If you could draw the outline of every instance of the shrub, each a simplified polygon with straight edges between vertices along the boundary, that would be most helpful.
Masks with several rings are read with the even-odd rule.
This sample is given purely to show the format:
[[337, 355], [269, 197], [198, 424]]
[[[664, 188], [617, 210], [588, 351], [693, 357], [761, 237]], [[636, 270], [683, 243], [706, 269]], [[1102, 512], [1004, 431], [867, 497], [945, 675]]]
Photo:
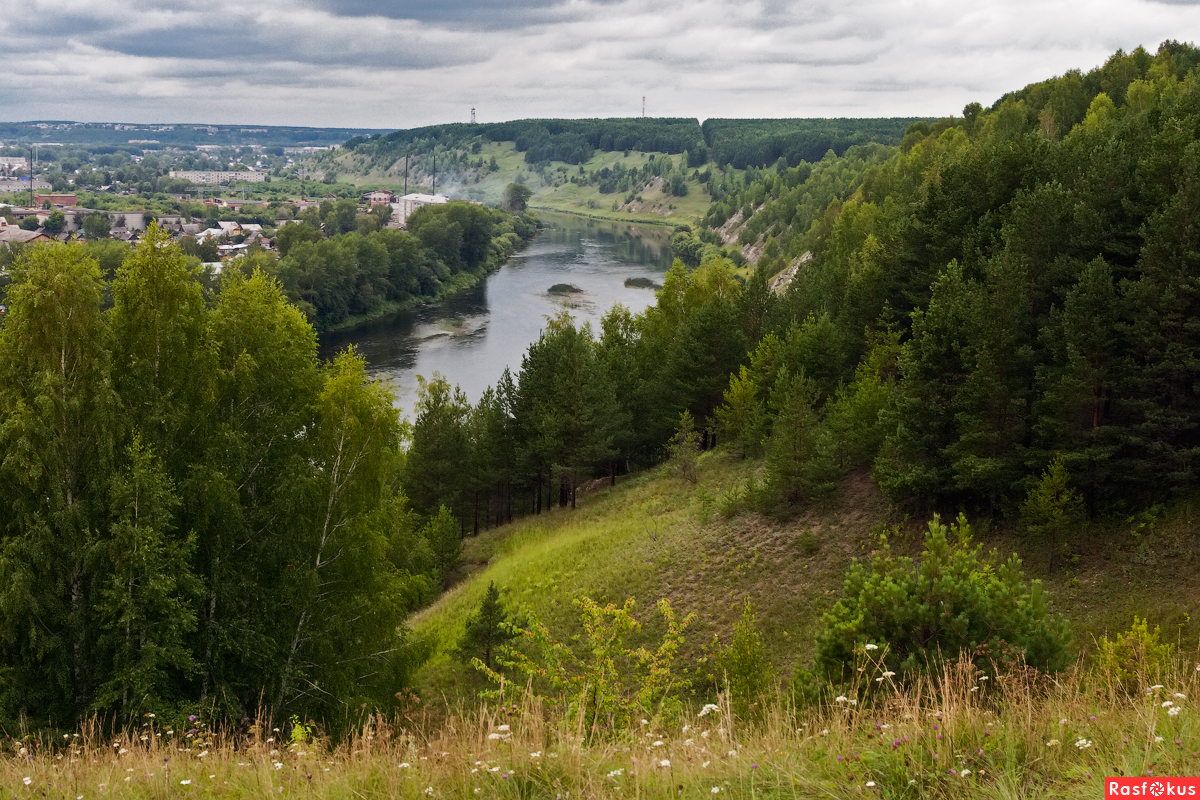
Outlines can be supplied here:
[[1116, 688], [1130, 695], [1140, 695], [1148, 685], [1160, 683], [1170, 664], [1174, 649], [1173, 643], [1159, 643], [1160, 630], [1157, 625], [1151, 633], [1146, 620], [1135, 616], [1129, 632], [1117, 634], [1113, 641], [1102, 635], [1098, 643], [1098, 653], [1094, 668], [1098, 674], [1111, 680]]
[[774, 687], [774, 671], [767, 658], [765, 646], [757, 629], [756, 618], [752, 604], [746, 599], [741, 620], [735, 624], [733, 637], [729, 645], [716, 652], [715, 662], [718, 672], [715, 677], [719, 683], [724, 684], [730, 696], [733, 710], [739, 717], [746, 718], [753, 714], [761, 714], [764, 700]]
[[948, 527], [935, 515], [928, 527], [920, 563], [893, 555], [885, 537], [881, 537], [881, 548], [868, 565], [855, 560], [846, 577], [844, 595], [825, 616], [817, 643], [816, 668], [827, 678], [840, 681], [850, 674], [856, 649], [868, 641], [886, 645], [885, 665], [902, 680], [909, 674], [962, 655], [974, 659], [985, 659], [987, 653], [1018, 652], [1028, 665], [1044, 671], [1057, 671], [1067, 664], [1068, 631], [1064, 619], [1049, 613], [1047, 597], [1039, 581], [1026, 582], [1016, 555], [1001, 563], [994, 551], [984, 556], [979, 545], [972, 545], [970, 524], [962, 514]]

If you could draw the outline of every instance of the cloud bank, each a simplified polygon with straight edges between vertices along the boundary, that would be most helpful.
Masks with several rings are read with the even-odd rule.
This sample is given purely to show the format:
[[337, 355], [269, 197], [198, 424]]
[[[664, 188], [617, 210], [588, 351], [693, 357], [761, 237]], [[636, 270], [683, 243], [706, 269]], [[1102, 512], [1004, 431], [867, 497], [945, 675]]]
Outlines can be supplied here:
[[636, 116], [644, 98], [650, 116], [716, 117], [939, 116], [958, 113], [968, 101], [989, 104], [1003, 93], [1076, 67], [1087, 71], [1118, 49], [1142, 45], [1153, 51], [1164, 39], [1200, 40], [1200, 3], [1181, 0], [979, 0], [970, 4], [941, 0], [700, 0], [680, 4], [639, 0], [394, 0], [215, 0], [190, 7], [154, 0], [34, 0], [0, 19], [0, 44], [9, 74], [0, 86], [0, 116], [7, 120], [58, 119], [152, 123], [195, 122], [395, 128], [467, 120], [473, 106], [481, 122], [530, 117]]

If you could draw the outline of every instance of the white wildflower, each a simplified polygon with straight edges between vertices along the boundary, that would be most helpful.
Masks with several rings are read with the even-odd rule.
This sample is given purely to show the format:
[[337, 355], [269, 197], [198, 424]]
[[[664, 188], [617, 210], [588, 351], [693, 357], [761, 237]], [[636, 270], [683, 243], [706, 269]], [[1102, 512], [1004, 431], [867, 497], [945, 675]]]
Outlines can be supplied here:
[[865, 785], [866, 787], [871, 788], [875, 787], [876, 785], [874, 781], [867, 781]]
[[180, 780], [180, 785], [182, 785], [186, 786], [191, 784], [191, 779]]
[[407, 769], [411, 767], [410, 763], [406, 762], [403, 762], [399, 764], [399, 768], [402, 769]]
[[536, 752], [534, 752], [530, 753], [530, 758], [540, 758], [542, 754], [541, 750]]
[[1177, 691], [1174, 695], [1175, 698], [1180, 699], [1186, 699], [1186, 694], [1178, 692]]
[[280, 770], [283, 766], [283, 762], [274, 762], [273, 766], [276, 770]]
[[659, 768], [668, 768], [671, 766], [671, 762], [667, 759], [662, 759], [659, 763]]
[[664, 746], [664, 742], [661, 740], [657, 740], [653, 742], [652, 746], [655, 747], [659, 747]]
[[1162, 708], [1169, 708], [1173, 706], [1174, 702], [1169, 700], [1168, 701], [1164, 701], [1161, 705]]
[[507, 724], [502, 724], [497, 727], [498, 731], [502, 732], [506, 732], [510, 731], [510, 726]]
[[1046, 742], [1046, 747], [1057, 747], [1061, 742], [1057, 739], [1052, 739]]
[[969, 777], [972, 773], [972, 771], [968, 769], [963, 769], [960, 774], [960, 777], [964, 778]]
[[872, 643], [867, 643], [863, 648], [868, 651], [877, 650], [878, 646]]
[[29, 786], [32, 782], [32, 778], [29, 776], [25, 776], [23, 780], [24, 785]]
[[429, 786], [425, 789], [424, 793], [429, 796], [431, 796], [435, 793], [432, 786]]
[[1163, 737], [1161, 736], [1155, 736], [1154, 739], [1155, 743], [1159, 743], [1163, 742]]
[[711, 762], [710, 761], [706, 761], [701, 764], [702, 769], [703, 768], [707, 768]]
[[698, 715], [702, 717], [710, 713], [715, 712], [719, 712], [720, 708], [716, 705], [711, 703], [703, 706], [701, 710]]
[[623, 768], [618, 768], [609, 772], [607, 776], [609, 778], [613, 778], [620, 777], [623, 773]]
[[1168, 715], [1173, 717], [1179, 715], [1181, 711], [1181, 707], [1176, 706], [1168, 710]]
[[501, 739], [501, 734], [493, 732], [488, 734], [488, 739], [493, 741]]
[[843, 703], [847, 702], [848, 698], [844, 695], [840, 695], [835, 698], [835, 702], [842, 703]]
[[721, 792], [721, 787], [717, 786], [713, 786], [710, 791], [711, 794], [717, 794]]

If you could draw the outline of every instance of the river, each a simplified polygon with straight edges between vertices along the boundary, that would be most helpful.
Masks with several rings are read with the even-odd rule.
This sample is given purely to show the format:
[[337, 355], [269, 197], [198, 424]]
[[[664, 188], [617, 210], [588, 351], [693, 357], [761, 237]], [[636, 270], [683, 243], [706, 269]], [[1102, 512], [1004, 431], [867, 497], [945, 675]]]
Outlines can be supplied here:
[[547, 319], [566, 308], [578, 323], [590, 322], [597, 332], [600, 318], [617, 302], [638, 314], [655, 301], [654, 289], [627, 286], [625, 281], [639, 278], [659, 286], [670, 263], [670, 228], [588, 219], [571, 215], [539, 212], [545, 228], [532, 243], [482, 283], [449, 299], [391, 315], [348, 330], [321, 336], [321, 356], [327, 358], [352, 343], [366, 359], [371, 376], [386, 381], [395, 393], [397, 406], [411, 417], [417, 390], [417, 375], [429, 378], [436, 370], [462, 389], [473, 404], [509, 367], [515, 376], [528, 345], [537, 339]]

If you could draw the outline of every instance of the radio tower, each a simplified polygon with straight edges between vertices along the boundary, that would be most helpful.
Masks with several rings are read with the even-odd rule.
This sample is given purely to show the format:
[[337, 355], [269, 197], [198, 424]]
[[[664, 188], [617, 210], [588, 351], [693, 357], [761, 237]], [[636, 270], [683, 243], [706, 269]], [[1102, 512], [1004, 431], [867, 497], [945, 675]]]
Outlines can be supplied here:
[[644, 119], [645, 115], [645, 96], [642, 96], [642, 116]]
[[476, 117], [475, 108], [472, 106], [470, 114], [470, 122], [472, 125], [476, 124]]

